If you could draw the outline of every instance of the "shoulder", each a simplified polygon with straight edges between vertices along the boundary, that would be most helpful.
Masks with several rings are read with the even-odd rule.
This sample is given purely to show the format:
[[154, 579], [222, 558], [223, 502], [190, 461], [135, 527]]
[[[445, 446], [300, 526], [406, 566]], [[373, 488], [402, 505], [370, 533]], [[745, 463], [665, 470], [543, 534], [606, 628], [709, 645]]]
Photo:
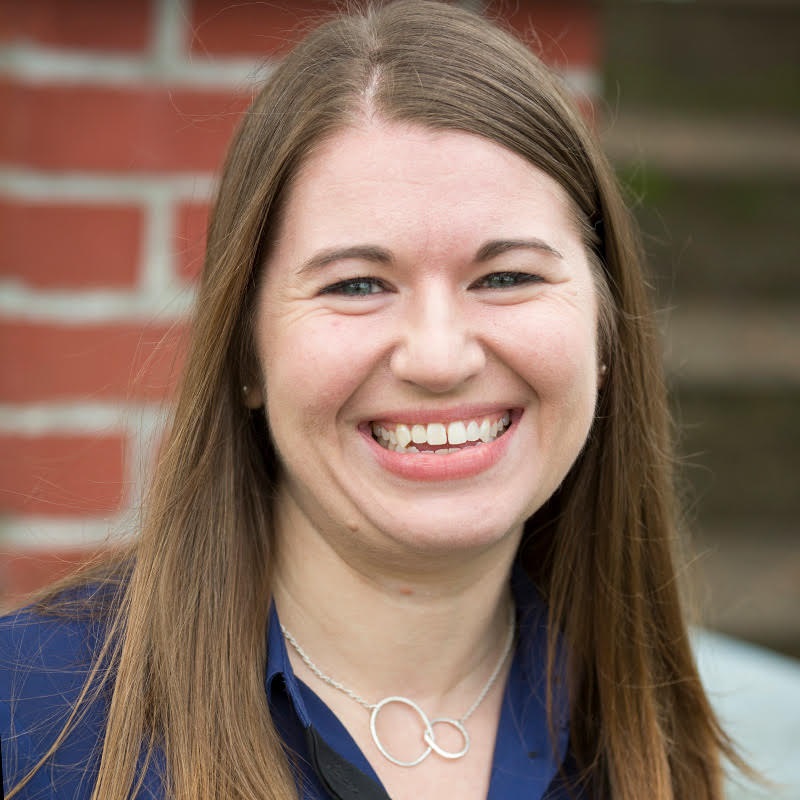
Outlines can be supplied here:
[[37, 696], [45, 690], [65, 689], [75, 682], [84, 682], [102, 644], [105, 627], [103, 616], [96, 611], [100, 604], [94, 602], [96, 590], [84, 588], [65, 593], [46, 607], [30, 606], [0, 618], [0, 702]]
[[[76, 709], [98, 659], [105, 625], [92, 613], [77, 613], [77, 607], [90, 608], [84, 603], [87, 596], [67, 597], [61, 611], [57, 604], [47, 611], [30, 606], [0, 619], [0, 743], [2, 747], [3, 777], [7, 787], [19, 780], [44, 757], [56, 742]], [[77, 776], [77, 764], [82, 775], [101, 737], [105, 708], [102, 692], [95, 691], [87, 698], [89, 702], [80, 704], [80, 721], [59, 749], [59, 768], [71, 768]], [[51, 769], [41, 774], [41, 780], [54, 780]]]
[[92, 659], [99, 638], [97, 625], [88, 619], [72, 619], [55, 614], [40, 612], [33, 608], [25, 608], [0, 619], [0, 702], [13, 695], [19, 697], [19, 691], [30, 684], [36, 684], [45, 678], [55, 683], [68, 683], [75, 674], [81, 672], [85, 675], [85, 669]]

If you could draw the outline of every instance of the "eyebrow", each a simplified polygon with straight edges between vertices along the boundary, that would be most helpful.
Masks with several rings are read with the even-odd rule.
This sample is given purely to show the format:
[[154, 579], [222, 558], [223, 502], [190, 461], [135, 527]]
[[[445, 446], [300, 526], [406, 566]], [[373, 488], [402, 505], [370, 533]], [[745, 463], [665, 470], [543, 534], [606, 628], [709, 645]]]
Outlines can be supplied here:
[[[298, 270], [299, 274], [317, 271], [332, 263], [344, 260], [355, 259], [374, 263], [389, 264], [394, 260], [391, 251], [376, 245], [355, 245], [346, 247], [325, 249], [314, 255], [303, 263]], [[556, 249], [543, 240], [536, 238], [528, 239], [514, 239], [492, 240], [482, 245], [478, 250], [475, 257], [477, 263], [486, 262], [506, 252], [519, 249], [530, 249], [540, 251], [554, 256], [558, 258], [563, 258], [562, 254]]]
[[373, 245], [357, 245], [348, 247], [326, 249], [314, 255], [302, 264], [299, 269], [300, 274], [315, 271], [337, 261], [352, 259], [356, 259], [376, 263], [386, 264], [391, 263], [393, 259], [389, 250]]
[[543, 240], [536, 238], [528, 239], [494, 240], [486, 243], [479, 248], [475, 259], [478, 263], [488, 261], [508, 251], [520, 249], [528, 249], [537, 250], [554, 256], [558, 258], [563, 258], [562, 254], [556, 249]]

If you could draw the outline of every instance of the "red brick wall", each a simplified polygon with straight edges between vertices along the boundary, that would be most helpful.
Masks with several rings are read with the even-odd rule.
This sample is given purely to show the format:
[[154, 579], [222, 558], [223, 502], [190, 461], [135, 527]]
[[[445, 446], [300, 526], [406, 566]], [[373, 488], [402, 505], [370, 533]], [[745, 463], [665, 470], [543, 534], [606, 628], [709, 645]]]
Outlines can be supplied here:
[[[0, 604], [9, 605], [130, 529], [173, 380], [180, 365], [182, 323], [193, 299], [192, 283], [202, 259], [205, 218], [214, 175], [237, 119], [247, 104], [259, 63], [277, 60], [312, 18], [336, 5], [332, 0], [305, 0], [289, 3], [233, 3], [228, 0], [0, 0], [0, 165]], [[535, 29], [547, 58], [563, 67], [580, 93], [594, 94], [599, 56], [599, 21], [589, 2], [508, 0], [483, 5], [487, 14], [504, 17], [527, 35]]]

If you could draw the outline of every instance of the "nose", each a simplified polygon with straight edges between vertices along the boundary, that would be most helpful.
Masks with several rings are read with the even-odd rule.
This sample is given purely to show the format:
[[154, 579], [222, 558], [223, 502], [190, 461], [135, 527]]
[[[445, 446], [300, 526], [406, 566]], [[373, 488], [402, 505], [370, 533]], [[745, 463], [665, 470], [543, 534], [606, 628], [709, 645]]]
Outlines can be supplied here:
[[485, 351], [470, 322], [463, 306], [455, 295], [443, 286], [415, 295], [400, 323], [401, 328], [397, 343], [392, 353], [390, 363], [393, 374], [400, 380], [417, 385], [429, 392], [440, 394], [455, 390], [482, 370], [486, 362]]

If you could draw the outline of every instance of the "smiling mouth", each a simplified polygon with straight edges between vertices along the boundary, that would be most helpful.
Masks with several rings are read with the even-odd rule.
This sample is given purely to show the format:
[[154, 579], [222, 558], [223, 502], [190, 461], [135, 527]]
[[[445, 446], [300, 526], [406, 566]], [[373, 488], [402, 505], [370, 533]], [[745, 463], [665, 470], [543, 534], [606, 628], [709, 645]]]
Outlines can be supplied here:
[[435, 422], [424, 424], [394, 424], [373, 422], [370, 426], [373, 439], [385, 449], [406, 454], [430, 453], [444, 455], [461, 452], [465, 449], [492, 442], [504, 434], [511, 425], [511, 412], [507, 411], [499, 415], [489, 416], [476, 419], [459, 420], [447, 423]]

